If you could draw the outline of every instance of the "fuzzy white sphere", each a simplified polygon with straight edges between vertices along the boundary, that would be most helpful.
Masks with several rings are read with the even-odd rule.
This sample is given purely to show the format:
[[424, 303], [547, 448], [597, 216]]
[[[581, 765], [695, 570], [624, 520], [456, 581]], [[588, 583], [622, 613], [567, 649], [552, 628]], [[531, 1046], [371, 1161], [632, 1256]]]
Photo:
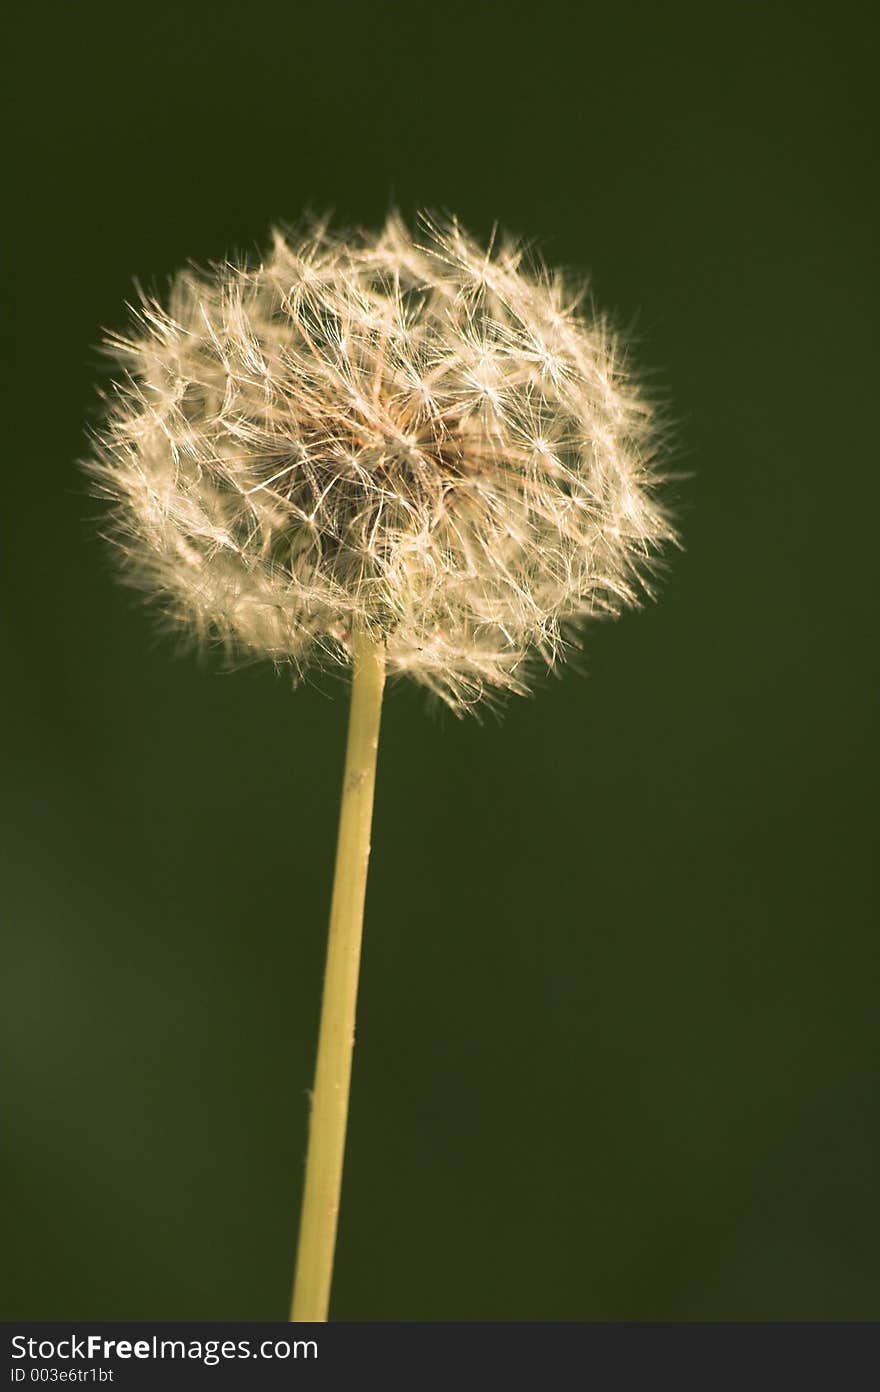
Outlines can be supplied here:
[[653, 411], [625, 370], [618, 343], [603, 319], [579, 309], [582, 296], [509, 243], [484, 251], [453, 222], [441, 226], [425, 218], [418, 237], [393, 216], [378, 236], [336, 236], [318, 224], [295, 238], [276, 232], [272, 252], [258, 268], [226, 264], [176, 277], [167, 307], [144, 298], [130, 333], [109, 343], [126, 376], [118, 384], [89, 469], [112, 506], [110, 530], [131, 582], [160, 599], [168, 616], [203, 641], [220, 639], [232, 655], [265, 657], [300, 671], [317, 658], [347, 661], [358, 628], [385, 641], [389, 672], [412, 676], [460, 710], [494, 690], [525, 691], [535, 667], [552, 665], [586, 619], [637, 602], [658, 549], [675, 535], [656, 493], [657, 427]]

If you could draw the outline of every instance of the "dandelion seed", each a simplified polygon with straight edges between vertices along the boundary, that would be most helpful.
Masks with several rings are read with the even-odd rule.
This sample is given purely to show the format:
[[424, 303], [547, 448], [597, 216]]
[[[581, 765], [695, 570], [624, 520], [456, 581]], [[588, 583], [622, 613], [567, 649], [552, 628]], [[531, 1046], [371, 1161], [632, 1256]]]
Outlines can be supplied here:
[[406, 673], [461, 711], [492, 692], [526, 691], [535, 672], [559, 660], [589, 618], [635, 603], [672, 526], [657, 493], [657, 422], [643, 395], [621, 368], [621, 348], [602, 317], [579, 311], [579, 294], [504, 241], [485, 252], [455, 223], [426, 221], [416, 237], [394, 216], [377, 236], [338, 237], [318, 223], [295, 239], [277, 231], [268, 260], [256, 267], [224, 265], [177, 276], [167, 308], [144, 296], [129, 333], [112, 337], [108, 349], [126, 371], [99, 437], [90, 471], [112, 506], [112, 530], [129, 581], [158, 599], [174, 626], [222, 643], [231, 657], [261, 656], [300, 673], [313, 662], [347, 662], [360, 629], [384, 643], [389, 674]]

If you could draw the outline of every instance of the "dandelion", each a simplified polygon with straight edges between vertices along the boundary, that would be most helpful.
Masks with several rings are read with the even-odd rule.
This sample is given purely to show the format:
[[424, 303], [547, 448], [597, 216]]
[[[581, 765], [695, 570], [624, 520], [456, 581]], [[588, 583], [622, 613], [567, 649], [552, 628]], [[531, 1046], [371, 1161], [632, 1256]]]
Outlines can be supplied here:
[[169, 624], [201, 645], [220, 644], [231, 661], [263, 657], [298, 677], [312, 666], [352, 666], [352, 703], [292, 1319], [326, 1319], [340, 1189], [379, 722], [385, 674], [413, 678], [460, 714], [507, 692], [526, 694], [537, 672], [551, 668], [578, 642], [586, 621], [638, 603], [674, 530], [658, 494], [658, 422], [652, 406], [629, 373], [619, 340], [579, 290], [507, 239], [482, 249], [456, 223], [423, 218], [416, 236], [394, 215], [378, 235], [336, 235], [319, 222], [294, 235], [276, 231], [270, 254], [257, 266], [226, 264], [179, 274], [166, 305], [142, 296], [128, 333], [111, 336], [107, 346], [122, 370], [88, 466], [97, 490], [110, 502], [107, 527], [127, 581], [159, 602]]

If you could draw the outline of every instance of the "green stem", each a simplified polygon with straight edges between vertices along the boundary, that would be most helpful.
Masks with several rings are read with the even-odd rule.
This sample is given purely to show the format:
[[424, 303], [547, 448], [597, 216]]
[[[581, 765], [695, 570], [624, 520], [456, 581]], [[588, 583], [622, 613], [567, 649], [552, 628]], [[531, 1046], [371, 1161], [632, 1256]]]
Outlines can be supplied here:
[[292, 1322], [327, 1320], [340, 1197], [348, 1109], [355, 1018], [379, 731], [385, 672], [384, 648], [362, 634], [355, 641], [351, 702], [317, 1058], [295, 1279], [291, 1315]]

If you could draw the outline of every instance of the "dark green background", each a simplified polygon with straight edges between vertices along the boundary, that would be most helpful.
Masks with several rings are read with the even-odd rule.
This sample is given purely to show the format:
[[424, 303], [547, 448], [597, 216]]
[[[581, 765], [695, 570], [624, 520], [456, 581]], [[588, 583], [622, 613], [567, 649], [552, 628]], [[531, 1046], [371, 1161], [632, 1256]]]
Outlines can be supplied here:
[[345, 1319], [865, 1319], [880, 1316], [877, 953], [872, 914], [876, 750], [873, 667], [878, 496], [874, 138], [875, 36], [863, 29], [868, 7], [790, 5], [285, 4], [26, 6], [12, 29], [11, 333], [4, 372], [11, 428], [4, 466], [8, 642], [5, 1014], [7, 1317], [284, 1318], [298, 1211], [346, 710], [343, 688], [328, 680], [294, 693], [267, 669], [223, 677], [155, 642], [149, 618], [113, 582], [75, 463], [94, 396], [101, 326], [119, 324], [133, 276], [159, 288], [180, 263], [258, 247], [272, 221], [331, 206], [341, 220], [375, 225], [390, 205], [451, 208], [481, 237], [495, 221], [542, 243], [548, 258], [591, 273], [597, 299], [631, 323], [679, 421], [683, 538], [659, 605], [591, 633], [585, 679], [570, 671], [481, 725], [431, 713], [417, 690], [392, 688], [384, 722], [350, 1135], [333, 1313]]

